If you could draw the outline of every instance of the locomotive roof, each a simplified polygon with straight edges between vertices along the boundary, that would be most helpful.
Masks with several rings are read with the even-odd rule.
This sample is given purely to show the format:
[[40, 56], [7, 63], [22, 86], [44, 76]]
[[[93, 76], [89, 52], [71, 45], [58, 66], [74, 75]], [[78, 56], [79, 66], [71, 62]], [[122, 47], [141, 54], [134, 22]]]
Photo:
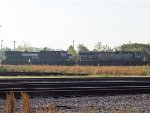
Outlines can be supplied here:
[[127, 51], [116, 51], [112, 52], [114, 51], [110, 52], [100, 51], [85, 51], [77, 53], [80, 54], [92, 54], [105, 53], [139, 53], [141, 52], [137, 52]]
[[5, 53], [41, 53], [46, 52], [44, 53], [49, 52], [55, 52], [53, 53], [58, 52], [68, 52], [66, 51], [43, 51], [35, 52], [23, 51], [5, 51]]

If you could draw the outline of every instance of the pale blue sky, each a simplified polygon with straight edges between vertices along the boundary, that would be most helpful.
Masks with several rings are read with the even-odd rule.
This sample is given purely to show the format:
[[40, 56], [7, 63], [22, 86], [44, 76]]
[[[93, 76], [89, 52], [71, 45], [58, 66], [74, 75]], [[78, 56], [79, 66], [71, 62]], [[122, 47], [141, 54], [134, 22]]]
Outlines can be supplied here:
[[0, 26], [1, 24], [0, 32], [0, 40], [4, 40], [3, 44], [4, 46], [13, 47], [13, 40], [17, 41], [16, 45], [19, 45], [23, 43], [23, 41], [30, 43], [33, 46], [39, 47], [43, 47], [47, 46], [51, 48], [57, 49], [61, 48], [66, 50], [68, 46], [72, 44], [73, 40], [75, 41], [75, 46], [79, 44], [79, 43], [83, 44], [88, 47], [92, 50], [94, 47], [95, 43], [99, 41], [112, 47], [122, 45], [120, 44], [127, 43], [130, 41], [134, 43], [150, 43], [150, 1], [145, 1], [129, 0], [127, 1], [123, 0], [119, 1], [109, 0], [105, 1], [99, 0], [53, 0], [0, 0]]

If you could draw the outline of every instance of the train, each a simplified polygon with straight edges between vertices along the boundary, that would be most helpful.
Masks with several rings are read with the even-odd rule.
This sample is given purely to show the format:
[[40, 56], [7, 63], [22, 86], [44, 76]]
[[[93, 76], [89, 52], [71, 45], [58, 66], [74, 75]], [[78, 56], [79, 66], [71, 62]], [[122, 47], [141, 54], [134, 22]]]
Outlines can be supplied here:
[[65, 51], [44, 51], [34, 52], [30, 52], [24, 51], [26, 52], [16, 51], [5, 51], [5, 58], [6, 59], [2, 60], [2, 64], [7, 65], [26, 65], [30, 64], [37, 65], [64, 65], [68, 66], [79, 65], [89, 65], [93, 66], [108, 65], [147, 65], [149, 61], [146, 60], [144, 54], [139, 52], [124, 51], [106, 52], [102, 51], [98, 52], [94, 51], [88, 51], [80, 52], [73, 56], [73, 55], [67, 53], [69, 52]]

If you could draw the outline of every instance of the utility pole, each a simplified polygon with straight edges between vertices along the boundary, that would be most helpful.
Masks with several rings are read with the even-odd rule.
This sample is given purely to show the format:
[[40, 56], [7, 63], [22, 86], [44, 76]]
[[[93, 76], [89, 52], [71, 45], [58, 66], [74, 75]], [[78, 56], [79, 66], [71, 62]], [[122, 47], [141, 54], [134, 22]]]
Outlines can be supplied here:
[[[2, 46], [3, 40], [1, 40], [1, 50], [2, 52], [3, 44]], [[1, 24], [0, 27], [1, 29]]]
[[15, 50], [15, 45], [16, 41], [13, 41], [14, 45], [14, 52]]
[[2, 52], [3, 44], [3, 40], [1, 40], [1, 50]]
[[74, 39], [73, 41], [73, 49], [74, 47]]

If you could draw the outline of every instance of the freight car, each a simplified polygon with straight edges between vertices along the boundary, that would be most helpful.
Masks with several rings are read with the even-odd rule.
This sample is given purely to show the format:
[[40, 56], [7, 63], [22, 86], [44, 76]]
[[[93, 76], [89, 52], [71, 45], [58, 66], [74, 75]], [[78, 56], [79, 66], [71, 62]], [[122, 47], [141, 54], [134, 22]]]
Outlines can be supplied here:
[[144, 54], [143, 54], [139, 52], [122, 51], [112, 52], [99, 52], [90, 51], [86, 52], [79, 52], [79, 60], [78, 65], [145, 65], [149, 62], [145, 61], [145, 57]]
[[33, 52], [29, 52], [13, 51], [5, 51], [5, 56], [6, 56], [5, 60], [2, 61], [2, 64], [17, 65], [36, 64], [34, 65], [74, 65], [74, 61], [70, 59], [70, 55], [65, 51], [47, 51]]

